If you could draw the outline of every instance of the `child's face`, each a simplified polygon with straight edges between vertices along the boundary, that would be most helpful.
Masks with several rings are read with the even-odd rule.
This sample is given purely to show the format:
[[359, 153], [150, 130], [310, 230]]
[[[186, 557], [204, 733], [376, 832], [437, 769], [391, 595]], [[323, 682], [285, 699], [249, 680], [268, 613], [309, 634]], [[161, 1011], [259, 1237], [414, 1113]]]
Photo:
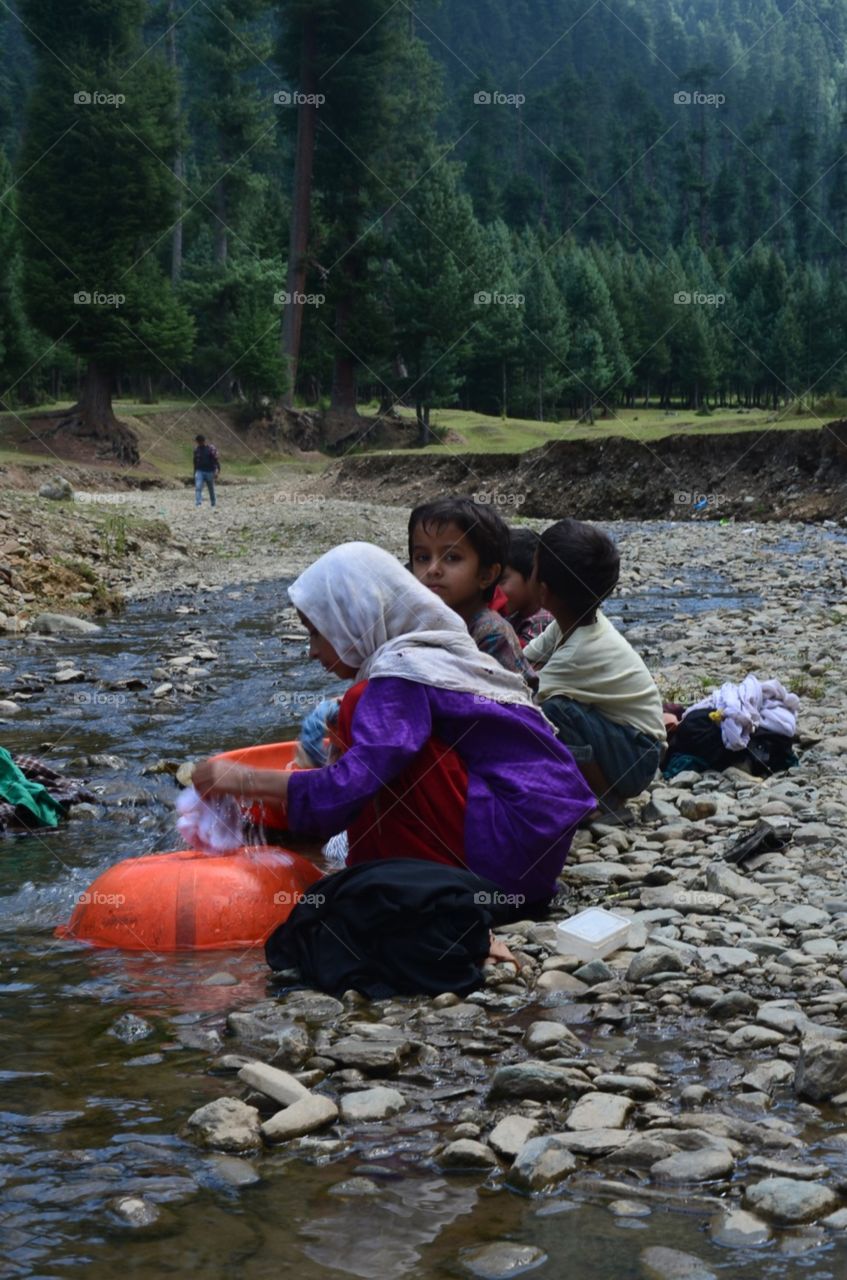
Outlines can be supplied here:
[[485, 605], [484, 592], [499, 576], [501, 565], [482, 568], [479, 556], [461, 529], [454, 522], [439, 527], [418, 525], [414, 531], [411, 550], [411, 566], [416, 577], [456, 612], [466, 620]]
[[533, 575], [528, 579], [523, 577], [520, 571], [511, 566], [507, 566], [500, 581], [500, 586], [509, 600], [510, 612], [524, 614], [538, 612], [537, 592], [535, 588]]
[[299, 616], [308, 633], [309, 639], [309, 655], [310, 659], [319, 661], [324, 669], [341, 679], [349, 679], [356, 675], [358, 668], [351, 667], [340, 658], [337, 652], [327, 639], [316, 629], [307, 617], [298, 611]]

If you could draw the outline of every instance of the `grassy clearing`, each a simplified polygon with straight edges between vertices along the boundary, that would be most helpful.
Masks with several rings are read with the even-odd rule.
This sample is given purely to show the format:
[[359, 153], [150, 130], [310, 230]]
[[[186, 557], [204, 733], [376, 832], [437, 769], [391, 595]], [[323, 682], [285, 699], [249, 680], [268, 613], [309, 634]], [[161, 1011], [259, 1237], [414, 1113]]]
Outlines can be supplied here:
[[[641, 443], [655, 441], [674, 434], [714, 435], [771, 430], [816, 430], [835, 417], [847, 416], [847, 402], [829, 400], [825, 406], [817, 406], [814, 411], [797, 412], [796, 407], [791, 407], [777, 417], [767, 410], [727, 410], [704, 416], [681, 410], [667, 412], [658, 408], [619, 410], [607, 419], [598, 418], [594, 425], [567, 420], [557, 423], [510, 418], [500, 419], [460, 410], [446, 409], [432, 411], [432, 421], [437, 428], [449, 430], [455, 438], [448, 444], [435, 444], [422, 449], [404, 451], [436, 454], [463, 451], [478, 453], [520, 452], [559, 440], [601, 440], [618, 437], [631, 439]], [[367, 411], [375, 411], [375, 406], [367, 406]]]

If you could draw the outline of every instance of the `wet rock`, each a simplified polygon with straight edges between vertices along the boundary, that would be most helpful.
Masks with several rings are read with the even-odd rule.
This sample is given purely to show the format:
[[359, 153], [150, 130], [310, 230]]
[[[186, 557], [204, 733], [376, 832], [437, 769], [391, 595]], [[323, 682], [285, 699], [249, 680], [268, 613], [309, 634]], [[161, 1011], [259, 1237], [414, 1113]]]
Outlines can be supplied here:
[[700, 1259], [693, 1255], [674, 1249], [661, 1246], [653, 1246], [642, 1251], [640, 1258], [643, 1274], [646, 1280], [717, 1280], [715, 1273]]
[[157, 1221], [161, 1215], [161, 1211], [154, 1205], [139, 1197], [130, 1196], [116, 1197], [110, 1203], [110, 1207], [125, 1225], [135, 1228], [145, 1227]]
[[19, 714], [22, 708], [12, 700], [0, 700], [0, 716], [5, 717], [11, 717]]
[[530, 1139], [519, 1151], [508, 1175], [508, 1182], [515, 1188], [532, 1191], [546, 1190], [559, 1184], [575, 1169], [577, 1163], [575, 1157], [557, 1134]]
[[629, 1097], [599, 1092], [589, 1092], [579, 1099], [569, 1113], [565, 1122], [568, 1129], [573, 1130], [622, 1129], [635, 1104]]
[[733, 1248], [748, 1248], [759, 1247], [769, 1242], [771, 1238], [771, 1232], [767, 1224], [753, 1214], [741, 1209], [734, 1209], [715, 1216], [711, 1221], [709, 1227], [710, 1237], [715, 1244]]
[[822, 1219], [822, 1224], [827, 1227], [839, 1230], [847, 1230], [847, 1209], [840, 1209]]
[[554, 1046], [563, 1046], [566, 1052], [569, 1047], [578, 1051], [583, 1048], [581, 1041], [562, 1023], [550, 1021], [536, 1021], [530, 1025], [524, 1037], [524, 1042], [529, 1052], [539, 1052]]
[[260, 1146], [259, 1110], [235, 1098], [222, 1097], [201, 1107], [188, 1118], [186, 1125], [188, 1134], [207, 1147], [234, 1153], [255, 1150]]
[[588, 990], [587, 985], [568, 973], [558, 969], [544, 972], [537, 978], [536, 987], [537, 992], [552, 992], [565, 993], [578, 996]]
[[654, 1164], [650, 1170], [651, 1176], [659, 1181], [676, 1184], [697, 1183], [725, 1179], [731, 1175], [734, 1167], [734, 1161], [730, 1153], [724, 1150], [703, 1149], [698, 1151], [681, 1151]]
[[821, 1185], [783, 1177], [773, 1177], [746, 1187], [745, 1200], [752, 1208], [765, 1217], [780, 1223], [789, 1224], [808, 1222], [834, 1211], [838, 1205], [838, 1197], [832, 1190]]
[[379, 1185], [369, 1178], [357, 1176], [336, 1184], [328, 1190], [328, 1194], [344, 1197], [372, 1196], [381, 1194], [381, 1189]]
[[464, 1253], [462, 1257], [463, 1267], [472, 1275], [484, 1280], [507, 1280], [537, 1267], [547, 1260], [547, 1256], [540, 1248], [530, 1245], [522, 1245], [510, 1242], [495, 1242]]
[[631, 983], [640, 983], [658, 973], [678, 973], [684, 971], [684, 962], [678, 953], [668, 948], [649, 946], [641, 952], [634, 956], [627, 969], [626, 980]]
[[602, 960], [594, 959], [574, 971], [573, 977], [589, 987], [613, 980], [615, 976], [614, 970]]
[[746, 993], [741, 991], [731, 991], [722, 994], [707, 1007], [709, 1015], [716, 1018], [733, 1018], [746, 1014], [755, 1013], [757, 1006], [755, 1000]]
[[290, 1106], [309, 1096], [309, 1090], [290, 1074], [273, 1066], [262, 1063], [248, 1063], [239, 1068], [238, 1073], [239, 1079], [253, 1089], [285, 1107]]
[[648, 1101], [658, 1096], [660, 1092], [659, 1086], [648, 1077], [644, 1076], [613, 1073], [601, 1073], [594, 1078], [593, 1083], [596, 1089], [602, 1092], [623, 1093], [637, 1100]]
[[399, 1091], [383, 1087], [376, 1087], [348, 1094], [341, 1099], [340, 1106], [341, 1117], [345, 1122], [379, 1121], [398, 1114], [406, 1109], [406, 1099]]
[[809, 1164], [805, 1165], [787, 1160], [758, 1156], [751, 1156], [747, 1162], [747, 1168], [760, 1172], [807, 1181], [816, 1181], [827, 1178], [831, 1172], [830, 1168], [823, 1164]]
[[729, 1036], [724, 1047], [731, 1053], [754, 1051], [775, 1046], [784, 1042], [784, 1036], [779, 1032], [759, 1025], [753, 1024], [739, 1028]]
[[225, 971], [219, 971], [205, 979], [202, 985], [212, 987], [221, 987], [238, 985], [238, 979], [233, 975]]
[[372, 1039], [352, 1035], [343, 1037], [331, 1045], [325, 1052], [328, 1056], [345, 1066], [359, 1068], [366, 1072], [390, 1072], [398, 1070], [403, 1061], [411, 1052], [411, 1043], [398, 1034], [395, 1033]]
[[208, 1166], [216, 1177], [227, 1185], [238, 1188], [254, 1185], [262, 1179], [252, 1164], [245, 1160], [230, 1156], [215, 1156], [208, 1159]]
[[621, 1129], [588, 1129], [559, 1134], [560, 1142], [571, 1152], [590, 1159], [604, 1157], [620, 1152], [624, 1149], [628, 1152], [630, 1143], [638, 1140], [632, 1131]]
[[488, 1143], [497, 1154], [509, 1161], [513, 1160], [524, 1145], [538, 1134], [540, 1126], [537, 1120], [519, 1115], [508, 1115], [497, 1124], [488, 1137]]
[[640, 1201], [623, 1199], [610, 1201], [607, 1207], [614, 1216], [626, 1218], [638, 1218], [650, 1216], [652, 1211], [649, 1206]]
[[30, 623], [30, 631], [41, 634], [57, 635], [86, 634], [97, 634], [103, 630], [100, 626], [86, 619], [57, 613], [41, 613]]
[[143, 1040], [154, 1034], [156, 1028], [143, 1018], [133, 1013], [128, 1012], [121, 1015], [110, 1027], [107, 1034], [118, 1039], [123, 1043], [131, 1045]]
[[778, 1087], [794, 1080], [795, 1068], [790, 1062], [779, 1059], [773, 1061], [761, 1064], [742, 1077], [741, 1084], [743, 1088], [759, 1092], [770, 1093]]
[[261, 1126], [261, 1135], [268, 1143], [277, 1143], [306, 1135], [323, 1128], [337, 1120], [338, 1116], [338, 1107], [332, 1100], [322, 1095], [307, 1092], [306, 1095], [273, 1116]]
[[802, 1041], [796, 1068], [794, 1086], [797, 1096], [816, 1102], [827, 1100], [847, 1090], [847, 1044], [816, 1039]]
[[459, 1139], [448, 1144], [437, 1158], [441, 1169], [455, 1171], [489, 1169], [497, 1166], [496, 1154], [485, 1144], [471, 1139]]
[[793, 931], [801, 932], [807, 929], [813, 929], [828, 926], [831, 922], [831, 918], [828, 912], [808, 905], [798, 905], [785, 910], [780, 916], [780, 923], [782, 927]]
[[586, 1088], [577, 1086], [573, 1072], [535, 1059], [500, 1067], [495, 1073], [489, 1096], [492, 1101], [500, 1099], [533, 1099], [541, 1101], [574, 1097]]

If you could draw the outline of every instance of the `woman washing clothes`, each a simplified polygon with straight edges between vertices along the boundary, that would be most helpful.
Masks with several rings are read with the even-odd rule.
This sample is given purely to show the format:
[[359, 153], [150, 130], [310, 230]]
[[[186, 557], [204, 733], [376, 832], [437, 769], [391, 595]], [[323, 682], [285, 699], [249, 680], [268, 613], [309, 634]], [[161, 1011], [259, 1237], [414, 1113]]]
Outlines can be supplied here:
[[350, 543], [331, 550], [304, 572], [288, 591], [309, 636], [310, 656], [339, 679], [355, 681], [341, 700], [337, 733], [344, 749], [336, 762], [325, 768], [288, 773], [258, 770], [207, 759], [195, 767], [193, 782], [200, 793], [228, 793], [250, 800], [285, 802], [290, 831], [324, 839], [346, 829], [349, 837], [348, 867], [385, 859], [415, 859], [467, 869], [488, 880], [514, 900], [516, 919], [550, 903], [577, 824], [594, 806], [594, 798], [572, 758], [533, 703], [526, 683], [477, 648], [461, 618], [386, 552], [367, 543]]

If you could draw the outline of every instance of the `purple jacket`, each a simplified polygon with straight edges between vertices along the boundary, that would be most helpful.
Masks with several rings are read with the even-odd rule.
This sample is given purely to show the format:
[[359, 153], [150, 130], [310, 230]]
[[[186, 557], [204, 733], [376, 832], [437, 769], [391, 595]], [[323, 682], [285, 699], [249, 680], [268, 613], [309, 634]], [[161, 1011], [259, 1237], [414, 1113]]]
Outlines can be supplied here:
[[536, 709], [502, 704], [472, 694], [443, 690], [393, 677], [370, 680], [352, 717], [353, 743], [337, 763], [327, 768], [293, 773], [288, 787], [288, 813], [290, 830], [325, 838], [344, 829], [366, 803], [410, 763], [432, 735], [455, 749], [468, 771], [468, 786], [465, 819], [465, 855], [468, 868], [531, 903], [552, 896], [577, 824], [595, 805], [594, 797], [569, 753]]

